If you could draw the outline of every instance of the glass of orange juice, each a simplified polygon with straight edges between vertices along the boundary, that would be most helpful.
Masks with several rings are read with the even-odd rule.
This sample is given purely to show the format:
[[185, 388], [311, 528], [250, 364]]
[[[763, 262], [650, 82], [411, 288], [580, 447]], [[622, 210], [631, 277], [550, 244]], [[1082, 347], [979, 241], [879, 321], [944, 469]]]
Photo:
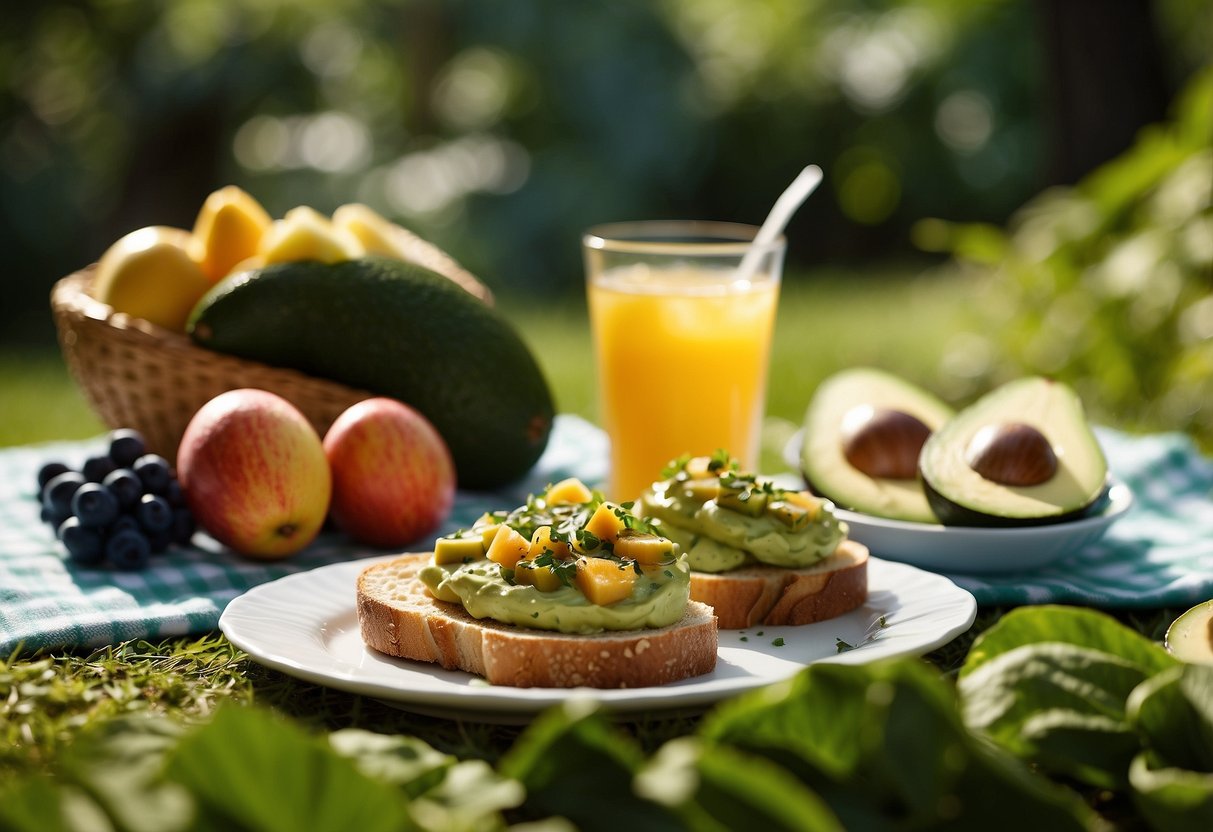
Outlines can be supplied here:
[[757, 468], [770, 350], [786, 243], [782, 236], [756, 249], [743, 273], [739, 268], [758, 231], [756, 225], [687, 221], [654, 221], [602, 225], [590, 229], [583, 237], [589, 311], [597, 371], [599, 413], [611, 445], [608, 498], [619, 501], [634, 500], [657, 478], [668, 461], [685, 453], [704, 456], [725, 448], [749, 470]]

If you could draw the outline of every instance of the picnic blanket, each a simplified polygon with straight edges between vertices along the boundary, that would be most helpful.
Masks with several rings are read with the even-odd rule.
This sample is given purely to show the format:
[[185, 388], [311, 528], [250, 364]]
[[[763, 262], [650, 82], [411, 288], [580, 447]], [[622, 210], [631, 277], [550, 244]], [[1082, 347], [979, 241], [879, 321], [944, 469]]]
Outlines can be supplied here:
[[[153, 566], [139, 573], [79, 568], [68, 561], [51, 528], [40, 520], [36, 490], [36, 472], [47, 460], [58, 459], [75, 466], [104, 447], [101, 439], [0, 449], [0, 654], [46, 647], [91, 647], [141, 638], [158, 638], [213, 630], [227, 602], [252, 586], [289, 574], [342, 560], [381, 555], [382, 551], [356, 546], [340, 534], [327, 534], [287, 561], [259, 562], [241, 558], [199, 533], [190, 547], [175, 547], [153, 560]], [[1042, 570], [1008, 576], [948, 576], [985, 605], [1072, 603], [1107, 608], [1187, 607], [1213, 596], [1213, 462], [1201, 456], [1188, 438], [1178, 434], [1136, 436], [1101, 429], [1100, 436], [1114, 473], [1134, 491], [1135, 507], [1100, 541]], [[532, 472], [520, 481], [493, 493], [458, 492], [451, 516], [440, 533], [468, 526], [484, 511], [517, 505], [552, 482], [574, 475], [593, 485], [603, 482], [607, 472], [607, 439], [599, 428], [573, 415], [558, 416], [549, 446]]]

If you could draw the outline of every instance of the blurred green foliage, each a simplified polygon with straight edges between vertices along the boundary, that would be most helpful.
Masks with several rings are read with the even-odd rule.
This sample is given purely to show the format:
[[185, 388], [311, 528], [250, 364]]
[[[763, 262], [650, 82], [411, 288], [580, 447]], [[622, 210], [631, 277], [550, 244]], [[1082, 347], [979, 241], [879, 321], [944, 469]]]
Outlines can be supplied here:
[[1212, 65], [1194, 77], [1176, 103], [1173, 121], [1143, 130], [1136, 144], [1119, 158], [1099, 168], [1074, 187], [1047, 190], [1016, 213], [1006, 230], [984, 225], [953, 226], [926, 220], [916, 229], [919, 242], [927, 248], [946, 248], [985, 278], [983, 291], [974, 297], [983, 335], [967, 334], [952, 342], [952, 374], [984, 387], [1023, 372], [1046, 374], [1072, 383], [1097, 418], [1128, 427], [1185, 430], [1196, 436], [1206, 449], [1213, 449], [1213, 294], [1213, 69]]
[[[7, 257], [0, 340], [49, 336], [46, 295], [53, 280], [95, 259], [117, 236], [146, 224], [190, 225], [206, 193], [222, 184], [239, 183], [278, 216], [297, 203], [328, 211], [347, 201], [362, 200], [445, 247], [500, 291], [580, 291], [579, 231], [598, 221], [670, 216], [760, 222], [775, 196], [809, 160], [824, 166], [829, 182], [789, 227], [793, 265], [906, 253], [911, 224], [923, 215], [999, 222], [1040, 187], [1046, 143], [1047, 69], [1038, 32], [1048, 4], [993, 0], [512, 0], [52, 0], [9, 5], [0, 19], [0, 243]], [[1177, 79], [1204, 59], [1208, 41], [1200, 37], [1209, 0], [1165, 0], [1156, 4]]]

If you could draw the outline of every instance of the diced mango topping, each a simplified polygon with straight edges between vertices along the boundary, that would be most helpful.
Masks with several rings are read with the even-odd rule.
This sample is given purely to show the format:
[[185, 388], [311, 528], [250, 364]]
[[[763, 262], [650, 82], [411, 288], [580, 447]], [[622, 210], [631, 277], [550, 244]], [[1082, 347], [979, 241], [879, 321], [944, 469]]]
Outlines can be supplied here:
[[527, 556], [529, 559], [533, 560], [550, 551], [555, 558], [564, 559], [572, 556], [568, 542], [552, 539], [551, 526], [541, 526], [536, 530], [531, 539]]
[[501, 525], [493, 539], [486, 553], [487, 558], [507, 569], [514, 569], [518, 561], [526, 557], [528, 553], [530, 544], [527, 539], [509, 526]]
[[588, 503], [593, 497], [591, 490], [578, 479], [573, 477], [561, 481], [551, 486], [546, 493], [545, 498], [547, 505], [572, 504]]
[[687, 461], [684, 468], [689, 478], [694, 479], [705, 479], [710, 478], [715, 479], [715, 474], [710, 467], [712, 459], [707, 456], [694, 457]]
[[575, 581], [578, 587], [590, 602], [604, 606], [612, 604], [627, 598], [631, 595], [636, 578], [636, 573], [631, 567], [612, 560], [603, 558], [583, 557], [578, 560]]
[[618, 557], [631, 559], [643, 564], [654, 564], [669, 560], [674, 556], [673, 542], [656, 534], [635, 532], [629, 530], [620, 534], [614, 543], [613, 553]]
[[766, 508], [768, 494], [755, 488], [741, 487], [727, 487], [722, 483], [716, 500], [718, 506], [752, 517], [759, 517]]
[[520, 585], [532, 585], [542, 592], [552, 592], [557, 590], [562, 586], [562, 582], [552, 567], [547, 565], [536, 565], [532, 560], [524, 560], [518, 562], [515, 568], [515, 582]]
[[491, 523], [493, 524], [473, 528], [480, 535], [483, 548], [487, 552], [502, 525], [498, 523]]
[[820, 498], [807, 491], [789, 491], [784, 494], [783, 499], [785, 502], [807, 509], [809, 521], [815, 521], [818, 517], [824, 501]]
[[457, 537], [453, 536], [438, 538], [435, 543], [434, 564], [450, 564], [465, 563], [484, 558], [484, 548], [480, 534], [469, 534]]
[[686, 497], [697, 503], [702, 503], [717, 497], [720, 489], [718, 478], [699, 478], [691, 479], [678, 485], [682, 490]]
[[626, 528], [623, 518], [619, 515], [625, 513], [623, 509], [615, 503], [603, 502], [598, 507], [585, 526], [584, 530], [605, 541], [614, 542], [622, 531]]
[[810, 521], [809, 510], [788, 500], [775, 500], [768, 503], [766, 509], [767, 514], [785, 526], [791, 531], [798, 531], [806, 527]]

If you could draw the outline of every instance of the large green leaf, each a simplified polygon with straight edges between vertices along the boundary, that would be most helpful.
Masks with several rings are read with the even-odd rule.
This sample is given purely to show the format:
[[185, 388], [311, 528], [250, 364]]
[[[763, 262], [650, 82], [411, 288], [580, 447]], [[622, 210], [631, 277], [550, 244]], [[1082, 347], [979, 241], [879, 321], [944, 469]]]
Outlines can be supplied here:
[[[917, 660], [903, 659], [858, 666], [814, 665], [783, 685], [743, 697], [723, 707], [706, 721], [700, 733], [705, 740], [762, 756], [783, 767], [819, 794], [849, 829], [986, 828], [1019, 828], [1025, 821], [1052, 829], [1086, 829], [1094, 816], [1073, 795], [1031, 774], [1013, 758], [971, 736], [961, 723], [952, 689], [937, 674]], [[1006, 805], [1016, 806], [1014, 817], [1005, 813]]]
[[329, 743], [337, 753], [354, 761], [360, 771], [369, 777], [398, 785], [413, 798], [440, 784], [448, 769], [457, 763], [457, 758], [438, 751], [423, 741], [414, 737], [386, 735], [360, 729], [343, 729], [329, 735]]
[[1213, 666], [1181, 665], [1157, 675], [1138, 687], [1130, 697], [1127, 706], [1127, 717], [1141, 734], [1145, 744], [1166, 766], [1213, 774]]
[[673, 830], [681, 828], [675, 815], [663, 806], [636, 794], [633, 788], [633, 780], [644, 760], [643, 754], [621, 733], [608, 724], [592, 707], [578, 703], [552, 709], [535, 721], [502, 759], [498, 772], [523, 784], [527, 798], [523, 811], [528, 817], [539, 818], [553, 815], [567, 818], [584, 832], [630, 830]]
[[1175, 665], [1176, 661], [1165, 649], [1101, 612], [1083, 608], [1060, 606], [1020, 607], [1007, 613], [988, 630], [976, 639], [960, 672], [962, 679], [993, 658], [1022, 646], [1044, 642], [1064, 643], [1101, 651], [1123, 659], [1140, 667], [1145, 674], [1149, 675]]
[[821, 799], [787, 771], [760, 757], [753, 757], [723, 746], [712, 747], [695, 738], [682, 738], [666, 743], [636, 778], [636, 788], [639, 793], [676, 811], [690, 829], [700, 832], [722, 832], [735, 829], [761, 829], [770, 832], [801, 830], [805, 832], [840, 832], [844, 827]]
[[341, 832], [355, 828], [361, 832], [394, 832], [415, 828], [409, 817], [407, 796], [393, 785], [366, 778], [351, 761], [335, 753], [323, 740], [311, 736], [293, 724], [256, 708], [230, 706], [220, 708], [210, 722], [183, 738], [169, 759], [168, 775], [194, 793], [206, 827], [252, 830], [259, 832], [293, 832], [300, 829]]
[[109, 816], [89, 795], [78, 787], [62, 783], [43, 776], [30, 775], [5, 783], [0, 790], [0, 828], [9, 832], [106, 832], [115, 828]]
[[1101, 787], [1114, 787], [1125, 782], [1129, 763], [1141, 745], [1125, 718], [1125, 702], [1134, 688], [1148, 677], [1139, 666], [1104, 652], [1071, 644], [1047, 642], [1020, 646], [993, 657], [959, 680], [963, 719], [971, 729], [984, 732], [1013, 753], [1057, 773], [1067, 774]]
[[1131, 765], [1129, 778], [1133, 789], [1133, 800], [1142, 816], [1152, 829], [1164, 832], [1206, 832], [1213, 827], [1213, 774], [1201, 773], [1180, 769], [1154, 766], [1149, 754], [1141, 754]]

